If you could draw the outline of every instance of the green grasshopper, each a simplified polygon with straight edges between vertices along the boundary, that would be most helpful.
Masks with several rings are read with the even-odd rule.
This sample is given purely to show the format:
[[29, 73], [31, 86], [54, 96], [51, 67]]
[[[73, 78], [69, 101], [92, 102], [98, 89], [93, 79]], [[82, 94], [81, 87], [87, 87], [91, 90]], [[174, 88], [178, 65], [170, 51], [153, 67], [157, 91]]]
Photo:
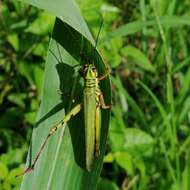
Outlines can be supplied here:
[[99, 156], [100, 148], [100, 142], [101, 122], [101, 112], [100, 108], [105, 109], [109, 109], [111, 105], [105, 105], [104, 99], [101, 91], [99, 85], [99, 81], [103, 80], [108, 74], [108, 72], [106, 72], [101, 76], [98, 77], [98, 74], [96, 68], [93, 64], [85, 64], [81, 71], [84, 80], [83, 101], [84, 114], [85, 122], [85, 135], [86, 157], [86, 167], [89, 172], [91, 169], [92, 164], [94, 156], [98, 157]]
[[40, 148], [31, 166], [26, 169], [23, 173], [18, 176], [23, 175], [29, 172], [34, 169], [35, 165], [39, 158], [39, 157], [48, 141], [51, 136], [60, 128], [64, 126], [64, 124], [68, 122], [73, 116], [77, 115], [82, 108], [83, 108], [84, 112], [85, 136], [86, 161], [86, 167], [87, 171], [91, 171], [92, 166], [94, 158], [94, 156], [98, 157], [100, 152], [100, 144], [101, 122], [101, 108], [103, 109], [107, 109], [111, 108], [111, 105], [105, 105], [104, 98], [99, 86], [99, 82], [108, 76], [109, 72], [109, 69], [107, 68], [105, 73], [98, 77], [98, 73], [96, 68], [94, 64], [88, 63], [83, 66], [80, 70], [80, 72], [84, 80], [83, 99], [83, 103], [78, 104], [73, 108], [71, 110], [68, 114], [66, 114], [63, 120], [51, 128], [48, 134]]
[[[65, 125], [71, 118], [79, 113], [83, 107], [84, 113], [85, 135], [86, 163], [86, 167], [87, 171], [91, 171], [92, 165], [94, 160], [94, 156], [98, 157], [100, 153], [100, 146], [101, 124], [101, 109], [110, 109], [112, 105], [105, 105], [104, 98], [99, 86], [99, 82], [104, 79], [109, 75], [109, 70], [107, 64], [105, 65], [106, 71], [102, 75], [98, 76], [98, 71], [93, 63], [88, 63], [83, 65], [83, 66], [79, 71], [84, 80], [83, 98], [83, 102], [75, 106], [71, 109], [69, 113], [65, 115], [64, 119], [57, 124], [52, 127], [49, 132], [47, 136], [41, 146], [31, 166], [25, 169], [23, 173], [17, 176], [23, 175], [33, 170], [43, 150], [49, 139], [57, 130]], [[103, 24], [103, 18], [98, 32], [98, 34], [95, 42], [94, 53], [95, 55], [95, 52], [101, 28]]]

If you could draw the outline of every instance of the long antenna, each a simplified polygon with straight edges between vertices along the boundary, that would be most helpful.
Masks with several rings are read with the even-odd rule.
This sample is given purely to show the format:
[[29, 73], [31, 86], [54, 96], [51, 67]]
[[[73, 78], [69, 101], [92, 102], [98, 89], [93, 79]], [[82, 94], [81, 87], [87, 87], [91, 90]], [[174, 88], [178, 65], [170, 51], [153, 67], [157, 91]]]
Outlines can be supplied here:
[[94, 49], [96, 49], [98, 42], [99, 36], [101, 31], [102, 25], [103, 27], [103, 21], [104, 23], [103, 17], [101, 21], [101, 22], [97, 36], [95, 41], [95, 45]]
[[103, 25], [104, 20], [102, 16], [101, 15], [102, 20], [101, 18], [101, 23], [99, 29], [95, 42], [94, 51], [94, 57], [95, 55], [96, 49], [98, 42], [99, 37], [101, 30], [101, 29]]

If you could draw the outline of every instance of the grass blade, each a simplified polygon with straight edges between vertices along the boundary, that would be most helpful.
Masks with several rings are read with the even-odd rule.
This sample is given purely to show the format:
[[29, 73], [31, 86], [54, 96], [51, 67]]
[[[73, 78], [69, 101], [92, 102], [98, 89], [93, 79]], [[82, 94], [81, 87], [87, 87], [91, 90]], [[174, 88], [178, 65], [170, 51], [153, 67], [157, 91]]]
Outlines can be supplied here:
[[[155, 26], [157, 25], [156, 20], [157, 19], [151, 19], [153, 20], [141, 21], [137, 21], [131, 22], [121, 26], [115, 30], [106, 34], [106, 36], [102, 39], [100, 43], [103, 43], [110, 40], [110, 39], [121, 36], [125, 36], [130, 35], [142, 30], [146, 27]], [[177, 27], [185, 25], [189, 26], [190, 25], [190, 21], [189, 17], [185, 16], [162, 16], [164, 17], [160, 17], [160, 21], [163, 26], [167, 26], [167, 28], [172, 27]]]

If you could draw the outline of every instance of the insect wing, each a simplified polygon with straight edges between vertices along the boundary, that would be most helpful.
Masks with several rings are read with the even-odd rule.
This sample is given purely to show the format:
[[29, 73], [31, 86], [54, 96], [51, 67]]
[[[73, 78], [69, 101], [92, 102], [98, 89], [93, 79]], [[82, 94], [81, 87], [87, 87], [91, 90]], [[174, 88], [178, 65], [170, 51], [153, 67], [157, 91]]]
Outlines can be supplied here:
[[84, 89], [84, 109], [85, 127], [85, 138], [86, 156], [86, 168], [89, 172], [91, 169], [94, 157], [95, 145], [95, 129], [96, 111], [96, 97], [95, 93], [89, 93], [87, 88], [85, 91]]

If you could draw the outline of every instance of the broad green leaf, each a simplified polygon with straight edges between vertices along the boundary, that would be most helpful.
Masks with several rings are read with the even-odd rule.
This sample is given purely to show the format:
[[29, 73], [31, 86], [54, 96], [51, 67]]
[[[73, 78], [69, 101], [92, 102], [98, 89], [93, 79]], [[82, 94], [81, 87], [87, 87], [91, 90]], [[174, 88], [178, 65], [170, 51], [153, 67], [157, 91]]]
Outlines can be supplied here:
[[34, 48], [33, 53], [35, 55], [43, 57], [46, 57], [47, 49], [46, 44], [42, 43], [43, 44], [36, 44], [38, 45]]
[[42, 68], [36, 66], [35, 68], [34, 66], [34, 76], [35, 82], [38, 92], [39, 97], [41, 98], [42, 84], [44, 83], [42, 83], [44, 75], [44, 73], [42, 69]]
[[[72, 0], [63, 1], [59, 0], [53, 1], [37, 1], [29, 0], [28, 2], [41, 8], [51, 12], [62, 19], [56, 19], [49, 47], [45, 70], [45, 76], [41, 105], [36, 120], [36, 124], [34, 128], [26, 166], [30, 165], [34, 159], [41, 145], [48, 133], [51, 127], [63, 119], [65, 114], [74, 106], [73, 99], [80, 103], [82, 99], [81, 95], [83, 86], [82, 80], [78, 73], [79, 65], [84, 64], [81, 60], [80, 54], [82, 53], [95, 64], [100, 74], [104, 72], [105, 67], [99, 54], [92, 48], [93, 40], [89, 31], [77, 8], [76, 4]], [[108, 129], [109, 115], [109, 111], [102, 111], [102, 125], [101, 148], [101, 155], [95, 160], [93, 168], [91, 172], [87, 172], [85, 168], [85, 155], [83, 114], [83, 110], [76, 117], [72, 118], [69, 123], [50, 138], [33, 171], [25, 175], [21, 186], [21, 190], [45, 189], [84, 190], [96, 190], [97, 182], [101, 170], [105, 148], [106, 138]], [[110, 104], [110, 83], [108, 78], [101, 82], [100, 86], [105, 97], [106, 104]], [[62, 96], [58, 91], [64, 92]]]
[[109, 12], [113, 12], [116, 13], [120, 12], [119, 8], [115, 6], [108, 4], [102, 4], [101, 8], [102, 12], [107, 12], [105, 13]]
[[36, 67], [32, 64], [27, 62], [19, 62], [18, 67], [18, 69], [21, 75], [23, 75], [27, 80], [30, 85], [34, 85], [33, 71], [33, 67]]
[[155, 70], [154, 66], [152, 65], [147, 57], [148, 56], [146, 56], [138, 49], [132, 46], [128, 46], [123, 48], [122, 48], [121, 52], [123, 56], [127, 56], [128, 57], [133, 58], [133, 59], [138, 66], [148, 71], [154, 72]]
[[24, 97], [25, 99], [24, 94], [17, 93], [13, 93], [9, 95], [7, 96], [9, 97], [7, 97], [9, 101], [19, 106], [20, 107], [24, 108], [25, 106], [24, 99]]
[[36, 20], [34, 20], [34, 22], [30, 24], [28, 28], [26, 28], [26, 32], [28, 32], [39, 35], [47, 34], [52, 28], [54, 21], [54, 17], [48, 14], [43, 12], [43, 13], [40, 14]]
[[[123, 132], [117, 132], [111, 131], [110, 134], [110, 141], [112, 149], [114, 152], [121, 151], [121, 152], [125, 151], [133, 153], [140, 153], [144, 154], [147, 151], [151, 150], [152, 146], [153, 148], [154, 141], [152, 137], [150, 135], [143, 131], [139, 129], [135, 128], [125, 128], [127, 129]], [[116, 138], [117, 140], [117, 141], [115, 140]]]
[[34, 112], [29, 112], [24, 114], [25, 121], [32, 125], [34, 125], [35, 122], [34, 121], [36, 117], [36, 113], [33, 111]]
[[21, 184], [21, 180], [23, 179], [19, 178], [15, 178], [15, 175], [19, 173], [20, 172], [22, 172], [22, 169], [20, 168], [16, 168], [11, 170], [10, 170], [9, 174], [6, 180], [10, 183], [12, 187], [16, 187], [15, 188], [11, 188], [11, 190], [13, 189], [14, 190], [19, 190], [19, 185]]
[[20, 163], [22, 161], [23, 157], [23, 156], [26, 152], [27, 148], [25, 144], [20, 148], [10, 149], [6, 154], [2, 154], [0, 158], [0, 162], [2, 162], [7, 165], [15, 165], [15, 163]]
[[32, 87], [35, 83], [39, 95], [41, 98], [40, 94], [41, 95], [42, 86], [43, 76], [44, 73], [40, 63], [36, 62], [37, 63], [23, 62], [19, 62], [18, 67], [19, 73], [25, 77], [28, 81], [28, 82]]
[[171, 186], [171, 190], [179, 190], [180, 188], [180, 187], [179, 183], [175, 183]]
[[126, 174], [133, 175], [134, 173], [133, 162], [132, 157], [129, 153], [125, 152], [117, 152], [115, 153], [114, 154], [114, 158], [115, 158], [117, 163], [128, 173]]
[[0, 162], [0, 178], [1, 180], [6, 178], [8, 174], [8, 169], [6, 165], [2, 162]]
[[109, 163], [113, 162], [114, 158], [112, 153], [108, 153], [108, 154], [104, 156], [104, 161], [105, 163]]
[[94, 41], [92, 37], [84, 20], [82, 18], [81, 20], [81, 15], [79, 10], [74, 0], [63, 0], [65, 1], [57, 0], [53, 0], [55, 1], [49, 0], [44, 1], [42, 0], [23, 0], [23, 2], [25, 2], [35, 6], [39, 8], [47, 11], [51, 13], [72, 27], [79, 32], [84, 36], [92, 43], [94, 43]]
[[107, 189], [112, 190], [119, 190], [119, 189], [115, 183], [107, 179], [101, 179], [98, 184], [98, 186], [97, 190], [109, 190]]
[[15, 32], [14, 34], [10, 34], [7, 38], [8, 38], [8, 41], [14, 49], [16, 51], [20, 50], [19, 49], [19, 39], [17, 34]]

